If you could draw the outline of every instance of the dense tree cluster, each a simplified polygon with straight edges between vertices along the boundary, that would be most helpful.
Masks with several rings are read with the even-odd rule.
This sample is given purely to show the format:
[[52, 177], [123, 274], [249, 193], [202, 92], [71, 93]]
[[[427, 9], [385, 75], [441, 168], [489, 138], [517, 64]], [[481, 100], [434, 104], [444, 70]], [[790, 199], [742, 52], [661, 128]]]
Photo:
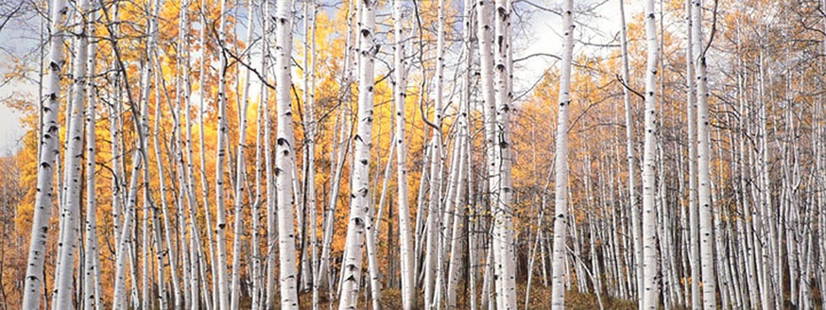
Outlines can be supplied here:
[[[564, 308], [820, 309], [826, 284], [826, 14], [826, 0], [762, 1], [645, 0], [637, 2], [611, 1], [416, 0], [21, 0], [0, 4], [0, 33], [39, 38], [33, 53], [20, 53], [7, 42], [0, 43], [5, 60], [0, 87], [31, 85], [36, 97], [11, 89], [1, 102], [20, 113], [27, 130], [15, 154], [0, 159], [0, 308], [21, 309], [382, 309], [525, 309]], [[559, 16], [558, 35], [529, 33], [531, 13]], [[555, 36], [560, 48], [526, 56], [525, 47], [534, 35]], [[558, 59], [535, 81], [526, 81], [527, 60], [539, 57]], [[617, 16], [597, 17], [603, 5], [618, 5]]]

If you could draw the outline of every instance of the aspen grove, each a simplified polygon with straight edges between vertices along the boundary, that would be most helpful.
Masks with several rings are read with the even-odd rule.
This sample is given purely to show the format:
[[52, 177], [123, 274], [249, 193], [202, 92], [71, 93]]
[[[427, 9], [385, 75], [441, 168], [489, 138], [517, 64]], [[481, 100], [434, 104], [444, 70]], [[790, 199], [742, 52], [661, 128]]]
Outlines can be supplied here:
[[22, 132], [0, 160], [0, 309], [185, 309], [189, 310], [282, 309], [824, 309], [826, 276], [826, 0], [586, 0], [13, 0], [0, 2], [0, 102]]

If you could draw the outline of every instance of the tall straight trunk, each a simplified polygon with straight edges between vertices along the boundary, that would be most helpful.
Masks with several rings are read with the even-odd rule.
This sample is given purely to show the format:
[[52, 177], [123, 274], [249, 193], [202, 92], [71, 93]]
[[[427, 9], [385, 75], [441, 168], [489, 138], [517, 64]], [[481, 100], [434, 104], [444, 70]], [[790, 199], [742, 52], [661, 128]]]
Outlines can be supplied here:
[[[482, 100], [483, 120], [485, 143], [485, 163], [484, 174], [485, 180], [479, 183], [488, 197], [488, 202], [493, 201], [490, 195], [493, 189], [491, 180], [492, 176], [499, 173], [495, 169], [494, 150], [494, 134], [495, 122], [494, 118], [495, 108], [493, 80], [494, 80], [493, 65], [493, 27], [491, 17], [493, 10], [493, 2], [489, 0], [481, 0], [476, 7], [477, 11], [477, 29], [480, 69], [480, 96]], [[479, 267], [484, 272], [481, 303], [483, 307], [493, 307], [494, 303], [488, 299], [492, 284], [490, 270], [493, 259], [493, 252], [488, 249], [488, 252], [480, 255], [485, 255], [484, 264]], [[486, 243], [488, 248], [491, 246]], [[481, 226], [478, 230], [482, 230]]]
[[692, 24], [694, 21], [692, 14], [692, 0], [686, 0], [686, 19], [688, 27], [687, 36], [686, 60], [687, 58], [686, 75], [688, 88], [687, 97], [688, 155], [689, 167], [689, 180], [688, 199], [689, 221], [689, 258], [691, 273], [691, 307], [696, 310], [701, 308], [700, 274], [699, 223], [699, 210], [697, 204], [697, 168], [696, 101], [696, 89], [694, 73], [695, 59], [693, 51], [694, 47], [693, 28]]
[[[270, 166], [268, 154], [261, 155], [268, 147], [261, 145], [265, 143], [264, 132], [270, 129], [262, 127], [268, 126], [269, 114], [267, 91], [267, 86], [261, 82], [258, 95], [258, 110], [256, 114], [256, 127], [255, 184], [255, 198], [252, 204], [252, 235], [251, 239], [252, 257], [252, 297], [251, 306], [253, 310], [265, 309], [271, 302], [267, 299], [267, 283], [271, 280], [264, 277], [266, 271], [262, 271], [260, 244], [259, 238], [260, 228], [260, 219], [268, 219], [270, 215], [260, 216], [260, 206], [265, 203], [269, 204], [270, 196], [265, 196], [268, 186], [261, 190], [261, 176], [264, 172], [266, 166]], [[267, 17], [268, 1], [261, 1], [260, 6], [262, 18], [260, 70], [265, 73], [262, 79], [266, 79], [267, 42], [265, 37], [267, 32]], [[268, 180], [269, 176], [265, 175], [264, 179]]]
[[563, 23], [564, 43], [560, 84], [556, 140], [555, 165], [556, 170], [555, 177], [555, 204], [552, 270], [552, 285], [551, 308], [556, 309], [565, 309], [564, 297], [565, 289], [564, 283], [566, 264], [566, 231], [568, 227], [568, 159], [568, 111], [571, 100], [570, 94], [571, 82], [571, 66], [573, 54], [574, 35], [573, 0], [565, 0], [563, 11]]
[[496, 0], [495, 5], [495, 46], [494, 50], [495, 58], [494, 66], [495, 80], [495, 130], [494, 161], [496, 168], [496, 173], [492, 180], [492, 192], [495, 203], [494, 210], [494, 270], [498, 309], [516, 309], [516, 261], [513, 219], [511, 165], [512, 167], [510, 132], [510, 116], [513, 109], [511, 103], [513, 97], [510, 87], [512, 67], [510, 62], [511, 58], [511, 0]]
[[[228, 129], [226, 107], [227, 103], [226, 88], [226, 80], [229, 69], [226, 52], [222, 52], [220, 57], [217, 98], [218, 119], [216, 139], [215, 184], [216, 222], [214, 230], [216, 246], [215, 260], [213, 263], [217, 269], [217, 277], [213, 279], [217, 286], [217, 297], [218, 301], [216, 307], [220, 310], [229, 310], [229, 300], [230, 294], [228, 285], [227, 270], [226, 227], [227, 226], [224, 187], [225, 164], [227, 155], [226, 145]], [[218, 23], [217, 38], [219, 46], [225, 44], [225, 24], [226, 0], [220, 0], [220, 14]]]
[[[271, 147], [271, 128], [272, 128], [270, 107], [269, 88], [262, 85], [260, 92], [260, 101], [263, 106], [263, 115], [264, 119], [263, 130], [263, 142], [265, 187], [266, 207], [266, 237], [265, 258], [266, 262], [265, 267], [265, 282], [263, 307], [267, 309], [271, 308], [274, 303], [276, 293], [275, 288], [276, 246], [276, 227], [277, 215], [275, 191], [275, 177], [273, 173], [273, 161]], [[269, 49], [269, 41], [266, 35], [270, 30], [270, 21], [272, 17], [269, 13], [270, 1], [263, 1], [262, 16], [262, 36], [265, 38], [262, 40], [261, 51], [262, 56], [261, 63], [261, 69], [264, 74], [264, 79], [268, 78], [266, 73], [269, 72], [270, 64], [267, 60], [271, 57]]]
[[305, 19], [305, 69], [304, 85], [305, 89], [305, 111], [304, 115], [305, 141], [304, 164], [305, 168], [304, 179], [304, 205], [307, 215], [307, 231], [305, 235], [308, 246], [304, 246], [305, 251], [302, 255], [307, 276], [303, 278], [305, 287], [311, 288], [314, 281], [316, 267], [318, 263], [317, 206], [315, 176], [316, 176], [315, 155], [317, 132], [317, 122], [315, 118], [316, 56], [316, 49], [315, 36], [317, 28], [317, 19], [318, 5], [314, 2], [305, 4], [305, 12], [308, 10], [306, 6], [311, 6], [311, 11]]
[[396, 160], [397, 170], [396, 174], [398, 195], [397, 202], [398, 206], [399, 244], [401, 265], [400, 269], [402, 310], [411, 310], [415, 307], [414, 300], [415, 289], [414, 276], [415, 275], [413, 246], [409, 220], [410, 214], [409, 206], [407, 152], [406, 135], [405, 104], [407, 83], [406, 78], [408, 66], [405, 56], [405, 45], [403, 41], [403, 27], [404, 17], [402, 13], [402, 0], [393, 0], [394, 38], [394, 78], [395, 82], [393, 92], [394, 99], [395, 119], [394, 136], [396, 141], [390, 141], [397, 144]]
[[59, 150], [59, 125], [57, 120], [60, 107], [59, 99], [60, 93], [61, 72], [65, 63], [64, 54], [64, 38], [66, 34], [66, 15], [68, 10], [66, 0], [50, 0], [50, 23], [48, 84], [45, 94], [47, 98], [41, 98], [41, 103], [42, 116], [40, 136], [39, 162], [37, 170], [37, 186], [29, 245], [26, 273], [21, 308], [26, 309], [39, 309], [40, 302], [41, 284], [45, 281], [44, 274], [44, 264], [49, 224], [54, 193], [53, 180], [55, 172], [54, 167]]
[[366, 218], [366, 211], [371, 198], [369, 180], [370, 145], [372, 137], [374, 72], [373, 68], [378, 47], [374, 41], [375, 19], [375, 8], [377, 4], [375, 0], [364, 0], [360, 5], [359, 68], [358, 119], [357, 134], [353, 137], [354, 149], [354, 159], [352, 168], [351, 189], [351, 203], [345, 243], [345, 252], [343, 262], [341, 294], [339, 304], [339, 310], [356, 309], [359, 290], [359, 282], [361, 278], [362, 260], [361, 250], [364, 243]]
[[642, 233], [643, 239], [643, 285], [640, 296], [641, 309], [657, 309], [660, 303], [659, 299], [661, 290], [658, 276], [660, 267], [657, 243], [656, 176], [656, 132], [657, 112], [656, 81], [659, 46], [657, 42], [656, 25], [656, 18], [653, 0], [647, 0], [645, 10], [645, 21], [647, 48], [648, 57], [645, 78], [645, 111], [644, 118], [645, 132], [642, 179], [643, 193]]
[[89, 40], [88, 35], [89, 0], [81, 0], [78, 4], [79, 33], [75, 48], [73, 80], [71, 115], [66, 117], [71, 118], [67, 134], [67, 149], [64, 155], [64, 196], [61, 200], [60, 237], [58, 244], [58, 256], [55, 278], [53, 308], [70, 308], [74, 292], [72, 288], [75, 250], [77, 249], [79, 232], [77, 226], [79, 219], [81, 196], [83, 145], [83, 119], [85, 112], [85, 105], [87, 82], [88, 78], [87, 74]]
[[692, 44], [693, 52], [696, 59], [695, 68], [697, 91], [696, 96], [697, 106], [697, 124], [698, 182], [699, 186], [698, 191], [701, 268], [703, 287], [703, 301], [704, 309], [716, 309], [716, 282], [714, 264], [714, 245], [712, 220], [710, 166], [710, 146], [708, 100], [709, 93], [707, 84], [705, 48], [702, 29], [702, 0], [693, 0], [692, 11], [692, 36], [693, 40]]
[[[636, 188], [636, 170], [634, 150], [633, 127], [630, 92], [627, 88], [623, 87], [623, 96], [625, 115], [626, 154], [628, 178], [628, 199], [631, 224], [633, 260], [633, 271], [635, 282], [633, 286], [638, 293], [642, 285], [642, 267], [641, 263], [642, 257], [642, 251], [640, 213], [637, 205]], [[624, 0], [620, 0], [621, 27], [621, 32], [622, 38], [621, 42], [623, 71], [622, 76], [625, 83], [629, 83], [630, 76], [628, 46], [627, 28], [625, 18]]]
[[[100, 284], [100, 259], [98, 245], [97, 226], [96, 175], [96, 100], [97, 93], [93, 77], [95, 73], [96, 57], [96, 42], [90, 42], [87, 69], [89, 75], [87, 82], [88, 108], [86, 112], [85, 130], [86, 138], [86, 197], [85, 242], [84, 283], [82, 296], [84, 309], [97, 309], [101, 307]], [[94, 12], [91, 19], [94, 20], [98, 13]], [[90, 25], [89, 33], [93, 32], [94, 28]]]
[[[256, 310], [260, 309], [262, 305], [262, 294], [261, 286], [263, 278], [261, 271], [261, 257], [259, 236], [260, 230], [260, 206], [264, 201], [261, 185], [261, 177], [264, 168], [262, 162], [262, 128], [264, 124], [263, 120], [264, 106], [263, 90], [259, 94], [259, 101], [256, 114], [256, 129], [254, 179], [255, 189], [254, 198], [251, 204], [251, 209], [252, 231], [250, 241], [251, 254], [250, 258], [251, 264], [251, 309]], [[262, 82], [261, 89], [266, 86]]]
[[292, 125], [293, 119], [290, 92], [292, 85], [291, 75], [292, 29], [292, 0], [282, 0], [277, 2], [275, 19], [276, 41], [275, 69], [276, 75], [276, 109], [277, 117], [275, 170], [277, 195], [276, 199], [278, 215], [279, 273], [282, 309], [298, 309], [296, 260], [295, 237], [293, 210], [294, 201], [293, 188], [293, 164], [291, 160], [294, 155], [294, 135]]

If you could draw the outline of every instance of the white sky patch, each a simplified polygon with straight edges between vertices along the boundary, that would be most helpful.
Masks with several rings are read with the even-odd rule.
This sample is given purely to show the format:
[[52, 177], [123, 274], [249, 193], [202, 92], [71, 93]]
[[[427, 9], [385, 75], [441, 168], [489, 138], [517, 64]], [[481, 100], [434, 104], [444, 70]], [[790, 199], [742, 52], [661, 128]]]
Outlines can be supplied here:
[[[621, 28], [619, 0], [589, 0], [585, 1], [575, 1], [575, 11], [574, 19], [576, 24], [574, 57], [584, 54], [589, 55], [605, 55], [616, 48], [610, 47], [585, 46], [583, 42], [615, 45], [619, 48], [618, 34]], [[520, 7], [534, 11], [528, 20], [529, 29], [525, 41], [517, 40], [516, 47], [515, 60], [538, 54], [549, 54], [561, 57], [562, 49], [562, 19], [557, 13], [537, 9], [529, 4], [521, 3]], [[546, 56], [535, 56], [515, 64], [515, 87], [517, 96], [530, 87], [550, 68], [558, 65], [559, 60], [555, 58]], [[643, 8], [641, 2], [625, 0], [625, 15], [628, 24], [633, 16], [642, 12]], [[555, 1], [551, 3], [540, 1], [531, 1], [536, 4], [544, 5], [553, 10], [560, 10], [561, 1]], [[592, 13], [586, 14], [578, 11], [601, 3]]]
[[[10, 155], [17, 151], [21, 145], [20, 143], [22, 137], [25, 133], [25, 129], [21, 125], [19, 120], [21, 115], [17, 112], [9, 108], [2, 104], [0, 104], [0, 157]], [[14, 86], [19, 86], [18, 83], [10, 83], [0, 89], [0, 98], [6, 98], [12, 95], [12, 90]]]

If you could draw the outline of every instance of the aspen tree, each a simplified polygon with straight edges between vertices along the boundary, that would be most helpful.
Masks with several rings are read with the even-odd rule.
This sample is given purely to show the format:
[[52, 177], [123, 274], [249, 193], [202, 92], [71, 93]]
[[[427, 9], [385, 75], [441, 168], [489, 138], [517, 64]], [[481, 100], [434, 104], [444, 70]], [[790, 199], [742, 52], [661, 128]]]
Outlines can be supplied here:
[[511, 21], [512, 5], [511, 0], [496, 0], [495, 5], [495, 46], [494, 50], [495, 58], [494, 66], [495, 80], [495, 133], [494, 158], [497, 174], [492, 178], [493, 190], [493, 199], [495, 199], [493, 245], [495, 267], [494, 267], [497, 295], [497, 308], [502, 309], [516, 309], [516, 272], [515, 267], [516, 261], [512, 199], [513, 195], [511, 169], [512, 165], [510, 131], [510, 117], [513, 108], [511, 104], [513, 97], [511, 90], [511, 73], [512, 69], [511, 56]]
[[414, 265], [414, 256], [410, 231], [409, 215], [410, 217], [408, 190], [408, 177], [406, 132], [405, 105], [407, 83], [406, 78], [408, 66], [405, 56], [405, 47], [403, 33], [403, 24], [404, 20], [402, 0], [393, 0], [394, 68], [394, 85], [393, 93], [395, 116], [394, 136], [395, 140], [390, 142], [396, 144], [397, 187], [398, 193], [397, 203], [398, 207], [398, 214], [400, 257], [401, 298], [403, 310], [410, 310], [414, 309], [415, 287], [414, 278], [415, 272]]
[[[218, 70], [218, 88], [217, 92], [218, 128], [216, 136], [215, 187], [216, 218], [214, 231], [216, 247], [215, 260], [213, 264], [217, 270], [216, 276], [213, 280], [217, 287], [217, 304], [214, 306], [220, 310], [228, 310], [230, 293], [227, 272], [226, 226], [227, 226], [224, 188], [225, 170], [225, 163], [227, 154], [226, 145], [228, 129], [226, 107], [227, 103], [226, 90], [226, 81], [229, 68], [226, 52], [222, 50]], [[225, 28], [226, 0], [221, 0], [217, 34], [218, 45], [225, 45]]]
[[437, 295], [436, 278], [442, 273], [441, 266], [436, 257], [441, 248], [439, 235], [443, 224], [441, 220], [442, 212], [442, 168], [443, 144], [442, 127], [443, 117], [442, 113], [443, 107], [444, 36], [444, 25], [445, 21], [444, 10], [444, 0], [438, 0], [437, 33], [437, 39], [434, 89], [434, 101], [432, 127], [433, 135], [431, 139], [432, 150], [430, 164], [429, 184], [430, 188], [428, 203], [426, 244], [425, 248], [424, 275], [424, 302], [425, 308], [429, 309], [437, 307], [438, 301], [433, 296]]
[[701, 305], [699, 256], [699, 216], [697, 204], [697, 165], [696, 156], [697, 152], [696, 117], [696, 95], [694, 71], [695, 61], [693, 41], [693, 28], [692, 23], [694, 22], [692, 0], [686, 0], [686, 19], [688, 28], [687, 37], [686, 60], [687, 58], [686, 72], [688, 89], [687, 96], [687, 117], [689, 176], [688, 202], [689, 216], [689, 244], [691, 276], [691, 303], [692, 309], [700, 309]]
[[356, 309], [361, 275], [362, 261], [361, 249], [364, 243], [365, 234], [366, 214], [370, 197], [369, 177], [370, 145], [372, 137], [374, 70], [375, 57], [378, 52], [378, 47], [373, 39], [375, 27], [375, 8], [377, 3], [373, 0], [359, 1], [360, 9], [359, 28], [359, 81], [357, 127], [356, 135], [352, 138], [354, 146], [354, 156], [351, 183], [351, 197], [350, 213], [347, 227], [342, 274], [341, 294], [339, 304], [339, 310]]
[[695, 68], [697, 90], [696, 95], [697, 107], [697, 129], [698, 191], [698, 195], [700, 239], [701, 269], [703, 285], [702, 290], [704, 309], [713, 309], [717, 307], [716, 296], [716, 280], [714, 262], [714, 245], [712, 221], [711, 190], [709, 166], [710, 158], [710, 145], [708, 104], [707, 100], [709, 95], [707, 83], [705, 47], [702, 29], [702, 0], [694, 0], [692, 7], [692, 39], [693, 55], [696, 59]]
[[641, 309], [656, 309], [660, 303], [659, 299], [660, 295], [659, 276], [660, 264], [658, 260], [657, 243], [656, 178], [656, 111], [656, 80], [659, 49], [657, 41], [656, 26], [656, 18], [653, 0], [647, 0], [645, 8], [645, 21], [647, 49], [647, 62], [645, 78], [645, 109], [644, 116], [645, 138], [644, 142], [642, 182], [643, 190], [642, 230], [643, 242], [643, 278], [640, 299]]
[[566, 264], [566, 233], [569, 224], [568, 207], [568, 112], [572, 100], [570, 96], [571, 80], [571, 64], [573, 56], [574, 31], [575, 27], [573, 17], [573, 0], [566, 0], [563, 9], [563, 27], [564, 41], [560, 85], [556, 140], [555, 163], [556, 170], [555, 177], [555, 204], [552, 271], [552, 291], [551, 308], [556, 309], [565, 309], [564, 297], [565, 289], [564, 283]]
[[[96, 100], [98, 94], [94, 80], [96, 61], [96, 41], [91, 41], [89, 48], [89, 56], [87, 60], [87, 68], [88, 76], [86, 81], [88, 106], [85, 117], [86, 151], [86, 190], [85, 249], [85, 261], [83, 265], [84, 285], [82, 289], [83, 309], [97, 309], [101, 306], [100, 285], [100, 259], [98, 247], [97, 223], [96, 168]], [[95, 21], [98, 13], [94, 10], [91, 14], [90, 20]], [[88, 33], [94, 33], [94, 25], [90, 23]], [[99, 7], [95, 4], [95, 10]]]
[[81, 160], [83, 156], [83, 120], [85, 112], [85, 104], [88, 75], [87, 71], [89, 43], [89, 1], [83, 0], [78, 3], [79, 31], [74, 60], [72, 99], [70, 121], [67, 133], [67, 149], [64, 155], [64, 196], [61, 200], [60, 234], [54, 291], [53, 308], [70, 308], [74, 291], [72, 286], [75, 251], [77, 247], [79, 233], [76, 223], [80, 221], [79, 217], [81, 200], [81, 193], [82, 171]]
[[277, 117], [275, 170], [277, 195], [276, 199], [278, 215], [278, 223], [279, 277], [281, 296], [281, 309], [298, 309], [295, 237], [293, 211], [294, 202], [293, 187], [293, 165], [291, 161], [294, 151], [294, 135], [292, 125], [292, 107], [290, 93], [292, 85], [291, 73], [292, 31], [292, 21], [293, 17], [291, 0], [281, 0], [277, 2], [275, 19], [276, 41], [275, 69], [276, 75], [276, 109]]
[[57, 119], [60, 107], [59, 99], [60, 93], [61, 72], [65, 63], [63, 47], [66, 31], [66, 17], [68, 9], [66, 0], [50, 0], [49, 53], [47, 86], [45, 94], [47, 98], [40, 98], [41, 102], [42, 117], [39, 140], [40, 144], [37, 171], [37, 185], [28, 254], [26, 273], [21, 308], [26, 309], [39, 309], [40, 301], [40, 287], [45, 278], [43, 273], [47, 239], [54, 191], [53, 184], [55, 160], [59, 151], [59, 125]]
[[[623, 98], [625, 113], [626, 152], [628, 176], [628, 191], [629, 211], [631, 214], [631, 229], [633, 245], [632, 251], [633, 271], [636, 280], [633, 286], [636, 287], [638, 292], [641, 287], [642, 274], [641, 270], [642, 253], [640, 213], [637, 205], [636, 186], [636, 168], [634, 151], [633, 128], [630, 93], [626, 87], [623, 87]], [[625, 18], [624, 0], [620, 0], [621, 27], [622, 76], [625, 83], [629, 83], [630, 76], [628, 46], [627, 28]]]

